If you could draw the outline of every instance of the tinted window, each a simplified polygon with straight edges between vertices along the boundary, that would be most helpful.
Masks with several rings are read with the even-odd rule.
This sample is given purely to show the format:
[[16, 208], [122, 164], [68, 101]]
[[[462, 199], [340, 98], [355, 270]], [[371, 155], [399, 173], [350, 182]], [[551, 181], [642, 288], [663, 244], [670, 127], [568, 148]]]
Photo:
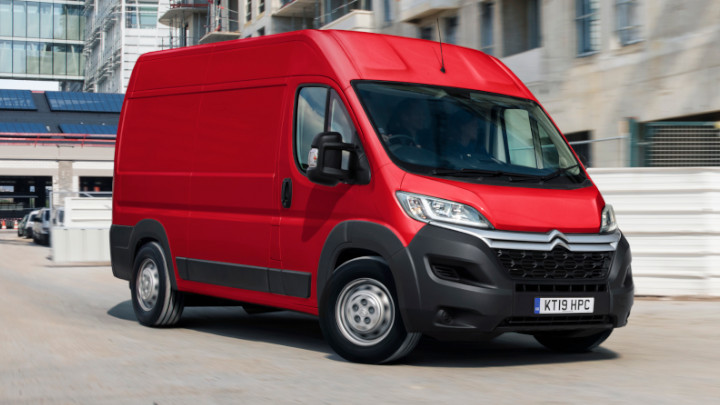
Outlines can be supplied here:
[[295, 130], [295, 150], [297, 162], [303, 170], [307, 168], [307, 160], [312, 142], [316, 135], [322, 132], [331, 131], [341, 133], [344, 142], [353, 142], [355, 130], [351, 119], [339, 95], [332, 89], [325, 87], [303, 86], [298, 93], [296, 107]]
[[542, 109], [534, 101], [472, 90], [401, 83], [357, 81], [354, 85], [366, 111], [389, 155], [399, 166], [409, 171], [428, 175], [455, 176], [469, 181], [538, 183], [571, 184], [584, 183], [586, 177], [570, 148]]

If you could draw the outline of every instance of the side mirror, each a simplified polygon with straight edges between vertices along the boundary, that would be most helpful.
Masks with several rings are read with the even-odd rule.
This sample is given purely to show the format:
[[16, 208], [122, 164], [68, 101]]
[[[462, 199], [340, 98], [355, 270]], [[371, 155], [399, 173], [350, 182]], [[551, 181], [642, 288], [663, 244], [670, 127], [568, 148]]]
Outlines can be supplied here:
[[[353, 177], [354, 169], [357, 165], [357, 159], [358, 155], [356, 145], [349, 143], [343, 143], [341, 134], [336, 132], [321, 132], [313, 140], [308, 157], [308, 163], [307, 176], [312, 182], [323, 185], [332, 186], [341, 181], [346, 182], [353, 182]], [[343, 155], [346, 155], [347, 168], [343, 169]]]

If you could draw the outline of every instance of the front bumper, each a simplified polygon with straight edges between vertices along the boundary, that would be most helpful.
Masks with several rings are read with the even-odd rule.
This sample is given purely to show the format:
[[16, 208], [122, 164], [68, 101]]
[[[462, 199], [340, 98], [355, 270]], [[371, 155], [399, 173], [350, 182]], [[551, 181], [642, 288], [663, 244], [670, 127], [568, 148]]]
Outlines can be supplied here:
[[[399, 283], [398, 287], [400, 297], [410, 295], [402, 289], [416, 288], [418, 299], [408, 303], [401, 309], [407, 329], [442, 339], [467, 339], [505, 332], [535, 332], [553, 330], [582, 330], [615, 328], [626, 325], [633, 301], [633, 287], [631, 271], [631, 255], [629, 245], [620, 232], [609, 235], [565, 235], [556, 231], [544, 234], [492, 231], [483, 231], [466, 227], [429, 224], [420, 231], [409, 245], [392, 260], [394, 264], [405, 263], [415, 274], [416, 286]], [[582, 314], [538, 315], [534, 311], [535, 298], [594, 298], [594, 309], [592, 313]]]

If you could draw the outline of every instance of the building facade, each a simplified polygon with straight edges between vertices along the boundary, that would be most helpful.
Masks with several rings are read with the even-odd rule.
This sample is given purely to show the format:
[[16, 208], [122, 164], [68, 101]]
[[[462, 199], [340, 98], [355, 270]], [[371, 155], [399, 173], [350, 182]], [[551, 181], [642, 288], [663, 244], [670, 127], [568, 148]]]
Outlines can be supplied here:
[[36, 1], [16, 0], [0, 0], [0, 79], [47, 80], [60, 82], [63, 89], [70, 90], [78, 90], [82, 88], [84, 61], [82, 52], [84, 43], [85, 21], [82, 15], [84, 5], [82, 1], [66, 0], [40, 0]]
[[18, 219], [31, 210], [45, 207], [62, 205], [63, 196], [73, 196], [80, 192], [106, 192], [112, 190], [112, 180], [115, 137], [123, 98], [123, 94], [94, 94], [75, 92], [12, 90], [0, 89], [0, 219]]
[[158, 19], [169, 7], [167, 0], [84, 0], [84, 15], [86, 20], [84, 49], [85, 61], [84, 92], [124, 93], [136, 60], [141, 54], [152, 51], [171, 48], [170, 32], [167, 26], [159, 23]]

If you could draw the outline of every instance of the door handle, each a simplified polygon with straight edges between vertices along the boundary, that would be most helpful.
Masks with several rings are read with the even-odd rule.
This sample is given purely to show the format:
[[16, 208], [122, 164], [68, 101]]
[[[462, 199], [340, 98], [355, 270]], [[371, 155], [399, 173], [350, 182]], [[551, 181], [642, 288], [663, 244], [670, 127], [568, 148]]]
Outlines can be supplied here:
[[290, 208], [292, 201], [292, 180], [289, 178], [285, 178], [282, 183], [281, 198], [281, 203], [284, 208]]

